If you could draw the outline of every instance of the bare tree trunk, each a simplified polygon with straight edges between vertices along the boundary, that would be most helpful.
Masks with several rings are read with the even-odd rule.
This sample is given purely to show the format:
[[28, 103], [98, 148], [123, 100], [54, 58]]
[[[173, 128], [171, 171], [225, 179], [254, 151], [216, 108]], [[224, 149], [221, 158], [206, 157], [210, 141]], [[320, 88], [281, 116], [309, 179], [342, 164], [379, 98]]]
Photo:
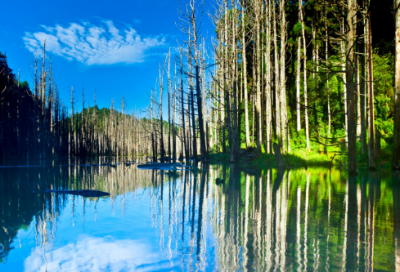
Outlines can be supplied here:
[[368, 43], [368, 74], [369, 96], [369, 137], [368, 141], [369, 151], [369, 168], [374, 170], [376, 166], [375, 163], [375, 150], [374, 143], [375, 145], [374, 136], [375, 127], [374, 120], [374, 103], [373, 80], [373, 73], [372, 50], [372, 40], [371, 25], [370, 14], [368, 20], [368, 37], [367, 35]]
[[51, 65], [51, 61], [50, 59], [50, 63], [49, 80], [50, 81], [49, 88], [49, 96], [48, 101], [49, 99], [48, 105], [49, 119], [49, 134], [50, 140], [48, 141], [50, 146], [49, 151], [50, 156], [53, 156], [54, 154], [54, 138], [53, 129], [54, 123], [53, 116], [53, 112], [54, 106], [53, 108], [54, 95], [53, 93], [54, 89], [54, 85], [52, 72]]
[[261, 21], [260, 17], [261, 13], [261, 4], [259, 0], [255, 0], [257, 1], [254, 1], [255, 5], [256, 27], [256, 51], [257, 55], [256, 60], [256, 64], [255, 64], [257, 69], [256, 72], [257, 100], [256, 104], [257, 122], [258, 126], [257, 133], [257, 149], [260, 153], [261, 152], [262, 142], [262, 123], [261, 100], [261, 72], [260, 68], [261, 64], [261, 58], [260, 49], [261, 45], [260, 38], [260, 27]]
[[180, 54], [181, 67], [180, 71], [181, 77], [181, 87], [180, 85], [181, 91], [181, 104], [182, 122], [182, 127], [183, 139], [185, 150], [185, 154], [187, 160], [189, 157], [189, 155], [187, 147], [186, 132], [185, 113], [184, 109], [185, 109], [184, 104], [184, 100], [183, 81], [183, 65], [182, 52], [182, 48]]
[[[356, 100], [355, 105], [356, 103], [356, 126], [357, 136], [360, 136], [361, 134], [361, 117], [360, 110], [361, 112], [360, 105], [360, 90], [359, 65], [359, 57], [356, 53], [355, 58], [355, 78], [356, 94], [355, 98]], [[358, 49], [358, 46], [355, 48]]]
[[308, 107], [307, 86], [307, 53], [305, 34], [305, 30], [303, 14], [302, 5], [299, 4], [299, 11], [301, 20], [302, 28], [303, 51], [303, 71], [304, 91], [304, 95], [305, 115], [305, 120], [306, 140], [306, 147], [308, 151], [310, 149], [309, 136], [309, 128], [308, 111]]
[[[343, 80], [343, 98], [344, 104], [345, 124], [345, 133], [346, 145], [346, 149], [348, 149], [348, 140], [349, 142], [348, 135], [348, 120], [347, 115], [348, 117], [347, 96], [348, 93], [347, 88], [348, 84], [347, 83], [347, 77], [345, 72], [342, 76]], [[346, 48], [345, 41], [341, 41], [341, 50], [342, 60], [344, 65], [344, 69], [345, 71], [347, 67], [346, 64]], [[345, 28], [344, 17], [343, 19], [341, 29], [342, 35], [345, 35]]]
[[160, 150], [161, 158], [163, 159], [165, 155], [164, 150], [164, 144], [163, 125], [163, 120], [162, 107], [162, 103], [163, 85], [163, 74], [161, 71], [161, 63], [160, 66], [160, 86], [159, 84], [160, 92], [160, 101], [159, 105], [160, 117]]
[[[329, 73], [327, 68], [326, 79], [327, 97], [327, 101], [328, 121], [328, 138], [330, 138], [331, 132], [331, 116], [330, 101], [330, 97], [329, 78]], [[329, 58], [328, 57], [329, 45], [328, 41], [329, 37], [328, 34], [328, 30], [327, 19], [328, 21], [327, 14], [327, 10], [326, 3], [324, 8], [325, 10], [325, 19], [324, 17], [325, 25], [325, 56], [326, 66], [328, 66], [328, 62]]]
[[247, 69], [246, 48], [246, 39], [245, 18], [245, 8], [243, 4], [242, 7], [242, 62], [243, 76], [244, 86], [244, 90], [245, 118], [245, 126], [246, 144], [246, 148], [250, 148], [250, 143], [249, 124], [248, 103], [248, 99], [247, 78]]
[[170, 110], [171, 106], [170, 91], [172, 94], [171, 88], [170, 69], [170, 59], [171, 53], [169, 48], [168, 61], [168, 87], [167, 85], [168, 91], [168, 156], [171, 157], [171, 121]]
[[347, 33], [347, 44], [346, 49], [347, 53], [346, 64], [346, 72], [347, 94], [347, 104], [348, 136], [348, 170], [350, 175], [357, 175], [357, 163], [356, 140], [355, 103], [356, 87], [354, 83], [354, 59], [355, 61], [354, 52], [354, 46], [356, 34], [355, 31], [356, 31], [355, 26], [357, 21], [356, 16], [356, 0], [348, 0], [348, 13], [347, 22], [349, 29]]
[[20, 92], [19, 87], [20, 89], [20, 70], [18, 70], [18, 82], [17, 101], [16, 105], [17, 113], [16, 127], [17, 137], [17, 156], [19, 157], [21, 152], [22, 146], [21, 147], [20, 131], [19, 127], [20, 121], [19, 106], [20, 108]]
[[154, 140], [154, 133], [151, 133], [152, 140], [153, 160], [155, 163], [157, 160], [157, 155], [156, 144]]
[[81, 152], [80, 155], [85, 157], [86, 154], [85, 149], [86, 151], [85, 141], [86, 143], [85, 134], [85, 124], [84, 111], [85, 109], [84, 90], [82, 87], [82, 105], [81, 122], [81, 130], [80, 151]]
[[265, 98], [266, 102], [265, 107], [266, 105], [266, 153], [271, 153], [272, 139], [271, 127], [272, 125], [272, 116], [271, 93], [271, 71], [272, 67], [271, 62], [271, 4], [269, 0], [267, 6], [268, 11], [266, 12], [267, 16], [266, 35], [266, 50], [265, 54], [266, 70], [266, 94]]
[[121, 103], [122, 117], [121, 115], [122, 121], [121, 120], [120, 125], [122, 122], [122, 149], [121, 154], [123, 161], [126, 154], [126, 144], [125, 133], [127, 124], [126, 123], [125, 105], [125, 101], [123, 96], [122, 95]]
[[154, 160], [154, 139], [153, 132], [154, 134], [153, 119], [153, 89], [151, 89], [151, 93], [150, 106], [150, 129], [152, 137], [152, 144], [153, 158], [153, 162]]
[[380, 141], [381, 139], [381, 135], [378, 129], [376, 129], [375, 134], [376, 143], [375, 144], [375, 158], [378, 159], [380, 158], [381, 154], [381, 146]]
[[176, 162], [177, 154], [177, 147], [176, 143], [177, 133], [177, 102], [176, 104], [177, 98], [177, 85], [176, 66], [176, 59], [175, 62], [175, 69], [174, 84], [175, 84], [174, 91], [174, 103], [173, 110], [174, 108], [173, 117], [173, 161]]
[[[254, 87], [254, 80], [253, 80], [252, 84], [252, 90], [253, 88], [252, 97], [252, 145], [254, 148], [255, 144], [255, 136], [254, 138], [255, 132], [255, 105], [256, 103]], [[253, 79], [256, 77], [255, 76], [255, 69], [254, 65], [255, 61], [254, 59], [255, 55], [253, 53]]]
[[298, 43], [297, 62], [297, 66], [296, 85], [296, 102], [297, 122], [297, 131], [300, 131], [301, 129], [301, 122], [300, 99], [300, 86], [301, 80], [300, 82], [301, 66], [301, 39], [299, 36], [297, 39]]
[[[210, 139], [209, 140], [210, 148], [209, 146], [208, 152], [215, 145], [214, 140], [213, 128], [215, 125], [214, 119], [212, 118], [215, 118], [215, 113], [213, 109], [214, 100], [215, 94], [215, 85], [213, 84], [211, 84], [210, 89], [211, 96], [210, 100], [210, 104], [209, 127], [209, 131], [208, 131]], [[215, 75], [215, 70], [216, 66], [214, 68], [214, 73]]]
[[312, 40], [311, 45], [312, 43], [312, 74], [314, 80], [315, 78], [316, 60], [316, 41], [315, 37], [316, 35], [316, 31], [314, 25], [314, 20], [312, 20], [311, 23]]
[[197, 160], [198, 162], [197, 151], [197, 146], [196, 127], [195, 117], [194, 102], [194, 97], [193, 86], [191, 83], [190, 90], [190, 100], [191, 98], [190, 104], [191, 108], [192, 128], [192, 138], [193, 156], [196, 162]]
[[289, 133], [287, 113], [286, 96], [286, 76], [285, 71], [286, 57], [285, 59], [286, 53], [286, 25], [285, 4], [285, 0], [280, 0], [280, 11], [281, 31], [280, 35], [281, 39], [281, 60], [280, 58], [281, 72], [280, 78], [281, 86], [281, 116], [282, 138], [282, 154], [286, 153], [286, 134]]
[[[202, 97], [200, 71], [200, 61], [199, 63], [200, 56], [198, 46], [198, 41], [199, 39], [197, 31], [197, 23], [195, 15], [195, 11], [194, 6], [192, 6], [191, 15], [193, 31], [193, 37], [195, 64], [195, 71], [196, 89], [198, 117], [200, 137], [200, 143], [202, 159], [205, 164], [207, 161], [206, 139], [204, 127], [203, 113], [202, 104]], [[193, 107], [193, 116], [194, 114], [194, 105]], [[196, 161], [197, 159], [197, 150], [196, 152]], [[195, 141], [196, 141], [195, 133], [194, 135]]]
[[[233, 32], [231, 40], [229, 40], [230, 38], [227, 30], [225, 38], [225, 59], [224, 59], [226, 71], [224, 75], [225, 81], [225, 95], [226, 113], [225, 122], [227, 130], [229, 147], [229, 151], [230, 157], [234, 149], [233, 142], [233, 136], [232, 115], [234, 114], [234, 110], [232, 108], [232, 93], [231, 91], [233, 86], [234, 74], [232, 62], [233, 62], [233, 51], [234, 49], [230, 43], [228, 42], [233, 40]], [[225, 8], [226, 12], [225, 21], [226, 30], [230, 24], [232, 31], [231, 19], [231, 15], [233, 19], [233, 13], [232, 11], [232, 15], [228, 12], [227, 1], [225, 1]], [[231, 9], [233, 10], [233, 5]]]
[[215, 74], [217, 78], [215, 81], [214, 95], [216, 99], [213, 105], [216, 110], [214, 110], [215, 119], [214, 129], [215, 127], [215, 136], [216, 152], [220, 152], [220, 141], [219, 137], [220, 121], [219, 114], [220, 116], [220, 106], [221, 104], [219, 99], [220, 87], [219, 83], [220, 81], [219, 72], [220, 68], [216, 69], [216, 70]]
[[33, 106], [34, 108], [34, 115], [35, 121], [33, 137], [34, 138], [33, 145], [33, 152], [37, 154], [37, 149], [39, 146], [38, 144], [40, 140], [39, 139], [40, 132], [39, 134], [40, 128], [39, 123], [40, 121], [39, 112], [37, 108], [38, 107], [39, 95], [38, 76], [37, 66], [38, 62], [37, 57], [35, 52], [35, 73], [34, 92], [35, 92], [34, 99], [35, 102]]
[[238, 152], [240, 147], [240, 143], [238, 135], [238, 103], [237, 92], [238, 72], [237, 65], [238, 57], [237, 43], [236, 39], [237, 35], [237, 26], [235, 20], [237, 14], [233, 11], [232, 18], [233, 35], [232, 42], [232, 50], [233, 54], [232, 59], [233, 61], [232, 76], [233, 104], [233, 117], [232, 138], [232, 143], [230, 161], [235, 162], [237, 158]]
[[193, 144], [193, 138], [191, 134], [191, 104], [190, 99], [191, 101], [190, 93], [190, 89], [187, 94], [187, 115], [188, 129], [187, 133], [188, 137], [188, 141], [189, 155], [190, 155], [194, 154], [191, 152]]
[[76, 156], [76, 134], [74, 124], [74, 107], [73, 90], [73, 86], [71, 89], [71, 137], [73, 134], [73, 141], [72, 139], [73, 144], [73, 148], [72, 148], [74, 156], [75, 154]]
[[93, 136], [92, 140], [94, 145], [93, 148], [93, 153], [94, 153], [98, 156], [100, 155], [99, 152], [98, 133], [98, 132], [96, 128], [97, 124], [97, 120], [96, 116], [97, 112], [96, 99], [96, 91], [94, 94], [94, 109], [93, 114], [94, 118], [93, 127]]
[[47, 121], [46, 118], [46, 92], [47, 74], [45, 69], [46, 67], [45, 62], [46, 64], [46, 57], [45, 59], [46, 53], [46, 49], [45, 51], [46, 45], [46, 40], [44, 40], [43, 51], [42, 72], [42, 80], [41, 84], [42, 96], [42, 108], [41, 129], [41, 135], [42, 133], [41, 140], [41, 145], [43, 149], [40, 153], [43, 153], [43, 157], [45, 158], [46, 152], [46, 142], [47, 144], [45, 129], [47, 126], [45, 125]]
[[[366, 55], [367, 51], [366, 47], [367, 43], [366, 41], [366, 37], [364, 35], [364, 40], [363, 53], [364, 53], [361, 57], [361, 70], [360, 91], [360, 105], [361, 127], [361, 154], [365, 154], [367, 145], [366, 140], [366, 123], [367, 119], [366, 112], [366, 62]], [[364, 34], [366, 33], [366, 29], [364, 27]]]
[[278, 49], [277, 32], [276, 15], [277, 17], [276, 10], [276, 3], [272, 3], [273, 9], [273, 17], [274, 23], [273, 21], [274, 27], [274, 50], [275, 72], [275, 112], [276, 130], [276, 134], [278, 141], [278, 145], [280, 146], [282, 142], [281, 140], [280, 113], [281, 115], [280, 107], [281, 103], [280, 98], [280, 81], [279, 74]]
[[395, 94], [394, 109], [394, 128], [393, 157], [392, 168], [395, 170], [400, 170], [400, 7], [400, 0], [394, 0], [395, 6], [395, 66], [395, 73], [394, 90]]
[[226, 66], [227, 60], [227, 50], [228, 50], [227, 46], [228, 26], [227, 27], [228, 21], [228, 9], [227, 5], [228, 1], [226, 0], [225, 1], [225, 19], [224, 34], [223, 38], [224, 44], [223, 46], [224, 50], [224, 60], [222, 61], [223, 65], [223, 77], [222, 75], [223, 83], [222, 82], [223, 90], [223, 98], [222, 96], [223, 108], [222, 113], [221, 113], [223, 117], [221, 118], [223, 121], [222, 131], [223, 135], [222, 134], [223, 148], [223, 153], [226, 153], [226, 140], [225, 133], [227, 121], [227, 118], [230, 113], [228, 111], [225, 115], [225, 108], [227, 107], [227, 103], [226, 101], [228, 97], [227, 90], [227, 84], [226, 75], [228, 72], [228, 67]]
[[114, 122], [114, 104], [114, 100], [111, 101], [110, 118], [110, 127], [111, 145], [111, 151], [110, 156], [112, 156], [116, 154], [116, 131], [114, 128], [114, 123], [116, 124], [116, 122]]

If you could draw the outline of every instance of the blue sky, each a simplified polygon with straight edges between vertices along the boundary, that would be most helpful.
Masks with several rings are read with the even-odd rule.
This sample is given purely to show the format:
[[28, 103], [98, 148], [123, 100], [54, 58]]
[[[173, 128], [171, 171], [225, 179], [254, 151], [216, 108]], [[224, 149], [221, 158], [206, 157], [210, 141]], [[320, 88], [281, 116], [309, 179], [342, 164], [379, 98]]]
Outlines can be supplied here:
[[[20, 68], [22, 81], [26, 80], [33, 87], [33, 73], [32, 64], [33, 54], [38, 47], [41, 55], [43, 39], [46, 39], [46, 51], [51, 55], [54, 76], [63, 102], [70, 108], [70, 94], [72, 85], [76, 93], [77, 103], [80, 110], [82, 102], [82, 87], [85, 91], [85, 99], [92, 107], [94, 91], [97, 95], [97, 103], [99, 107], [109, 107], [113, 98], [119, 110], [122, 95], [124, 96], [129, 110], [144, 108], [149, 104], [148, 94], [154, 86], [158, 73], [159, 63], [164, 61], [169, 48], [177, 47], [177, 42], [187, 38], [176, 26], [178, 22], [178, 3], [174, 0], [132, 1], [101, 1], [83, 0], [51, 1], [47, 0], [33, 1], [15, 1], [2, 1], [3, 12], [0, 18], [0, 51], [7, 54], [9, 66], [17, 73]], [[202, 27], [204, 35], [208, 37], [208, 43], [214, 28], [208, 16], [204, 15]], [[212, 4], [207, 0], [204, 6], [205, 12], [213, 12]], [[189, 0], [179, 0], [179, 4], [184, 7]]]

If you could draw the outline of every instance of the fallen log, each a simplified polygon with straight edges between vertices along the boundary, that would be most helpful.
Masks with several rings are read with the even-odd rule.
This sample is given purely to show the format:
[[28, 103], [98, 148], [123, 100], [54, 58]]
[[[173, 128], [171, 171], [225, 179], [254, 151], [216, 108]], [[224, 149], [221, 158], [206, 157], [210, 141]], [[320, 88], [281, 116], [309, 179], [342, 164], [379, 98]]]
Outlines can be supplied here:
[[46, 190], [46, 193], [58, 193], [75, 195], [79, 195], [85, 197], [96, 197], [109, 196], [110, 194], [108, 193], [96, 190]]
[[149, 163], [147, 164], [137, 165], [137, 168], [140, 169], [147, 169], [162, 170], [166, 170], [177, 167], [183, 167], [183, 165], [179, 163]]

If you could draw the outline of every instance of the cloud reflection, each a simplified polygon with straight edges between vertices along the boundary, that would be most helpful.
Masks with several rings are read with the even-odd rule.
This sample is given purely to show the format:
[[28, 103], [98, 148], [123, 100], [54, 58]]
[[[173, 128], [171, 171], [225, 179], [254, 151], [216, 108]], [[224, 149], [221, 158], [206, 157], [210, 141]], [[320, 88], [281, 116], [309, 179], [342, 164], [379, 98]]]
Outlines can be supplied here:
[[130, 271], [135, 270], [139, 266], [151, 263], [152, 260], [161, 259], [158, 253], [152, 253], [149, 246], [132, 240], [114, 240], [103, 238], [84, 236], [84, 238], [73, 244], [69, 244], [46, 254], [45, 261], [42, 255], [38, 251], [32, 252], [30, 256], [24, 261], [25, 271], [105, 271]]

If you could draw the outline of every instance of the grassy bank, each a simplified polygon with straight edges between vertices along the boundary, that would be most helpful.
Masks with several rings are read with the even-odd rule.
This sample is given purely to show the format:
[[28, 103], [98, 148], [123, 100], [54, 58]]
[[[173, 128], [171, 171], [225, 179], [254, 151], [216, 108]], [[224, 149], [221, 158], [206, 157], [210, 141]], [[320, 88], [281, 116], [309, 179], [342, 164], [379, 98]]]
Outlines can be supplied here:
[[[344, 151], [340, 150], [340, 149], [328, 151], [324, 150], [315, 150], [307, 151], [304, 149], [298, 149], [288, 154], [283, 154], [284, 161], [290, 168], [307, 167], [334, 167], [342, 169], [347, 169], [347, 156]], [[268, 154], [264, 152], [258, 153], [253, 149], [249, 150], [241, 149], [238, 162], [241, 166], [262, 168], [269, 167], [277, 167], [277, 162], [274, 154]], [[211, 164], [222, 163], [230, 163], [229, 153], [215, 152], [209, 152], [209, 161]], [[391, 154], [386, 151], [382, 150], [381, 157], [376, 160], [377, 169], [390, 169], [390, 162]], [[358, 165], [360, 169], [364, 169], [368, 168], [368, 154], [358, 155]]]

